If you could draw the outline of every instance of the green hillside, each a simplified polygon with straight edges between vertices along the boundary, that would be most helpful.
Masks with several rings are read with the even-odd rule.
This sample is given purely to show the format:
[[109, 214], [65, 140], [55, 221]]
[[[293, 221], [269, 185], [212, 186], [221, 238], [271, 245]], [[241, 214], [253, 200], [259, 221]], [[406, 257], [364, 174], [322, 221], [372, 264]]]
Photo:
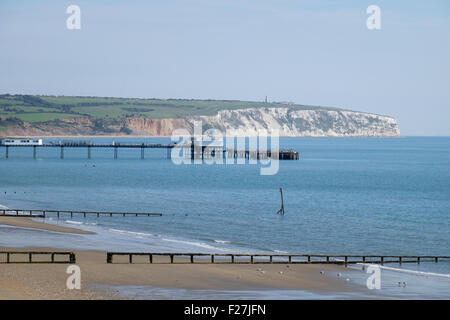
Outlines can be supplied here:
[[[24, 121], [32, 123], [41, 122], [46, 122], [65, 118], [88, 117], [95, 119], [118, 119], [132, 117], [152, 118], [156, 119], [165, 118], [177, 118], [200, 115], [215, 115], [218, 111], [226, 109], [239, 109], [257, 107], [287, 107], [284, 103], [243, 101], [233, 100], [199, 100], [177, 99], [147, 99], [125, 98], [91, 97], [61, 96], [15, 95], [0, 95], [0, 121], [3, 122]], [[319, 107], [299, 105], [290, 105], [290, 107], [302, 109], [314, 109]], [[333, 108], [324, 108], [320, 109], [335, 109]], [[2, 125], [0, 122], [0, 131]]]

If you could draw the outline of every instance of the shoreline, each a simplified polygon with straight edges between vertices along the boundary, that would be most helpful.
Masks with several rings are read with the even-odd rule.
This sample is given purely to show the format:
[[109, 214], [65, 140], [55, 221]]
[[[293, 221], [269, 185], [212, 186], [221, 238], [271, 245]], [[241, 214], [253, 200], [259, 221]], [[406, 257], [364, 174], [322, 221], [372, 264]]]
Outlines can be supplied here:
[[[361, 290], [355, 283], [348, 283], [343, 279], [335, 276], [339, 273], [347, 273], [352, 271], [344, 266], [330, 265], [283, 264], [235, 264], [221, 263], [211, 264], [198, 259], [199, 263], [191, 264], [188, 258], [178, 257], [175, 264], [171, 264], [164, 258], [155, 258], [154, 263], [150, 265], [145, 257], [135, 257], [133, 265], [118, 257], [113, 264], [106, 264], [106, 251], [84, 250], [69, 250], [74, 252], [81, 271], [82, 286], [81, 290], [66, 290], [66, 281], [69, 276], [66, 271], [69, 264], [5, 264], [5, 256], [0, 255], [0, 300], [13, 299], [134, 299], [133, 295], [127, 294], [127, 288], [136, 287], [153, 290], [215, 290], [219, 292], [252, 290], [257, 292], [276, 290], [299, 290], [318, 294], [349, 293]], [[0, 225], [8, 225], [13, 227], [81, 234], [92, 234], [92, 232], [33, 221], [29, 218], [0, 217]], [[19, 248], [3, 246], [0, 251], [68, 251], [68, 250], [49, 247], [29, 246]]]
[[91, 235], [96, 233], [89, 231], [77, 228], [61, 226], [54, 224], [47, 223], [35, 221], [31, 218], [25, 217], [14, 217], [0, 216], [0, 225], [5, 225], [15, 227], [27, 228], [51, 231], [63, 233], [78, 234], [86, 234]]
[[[0, 299], [128, 299], [133, 297], [120, 295], [117, 288], [135, 286], [153, 289], [164, 288], [168, 289], [197, 290], [239, 291], [252, 290], [256, 291], [265, 290], [299, 290], [320, 294], [350, 292], [355, 292], [358, 287], [353, 284], [346, 283], [344, 279], [330, 276], [335, 273], [352, 272], [345, 267], [332, 265], [299, 265], [277, 264], [212, 264], [206, 263], [190, 264], [188, 260], [180, 258], [176, 264], [172, 264], [162, 261], [152, 264], [137, 260], [132, 264], [118, 263], [106, 264], [106, 253], [99, 251], [74, 251], [81, 271], [81, 290], [66, 290], [66, 282], [69, 275], [65, 272], [69, 264], [0, 264]], [[22, 248], [9, 248], [1, 247], [0, 250], [29, 251], [35, 250], [44, 251], [63, 251], [58, 249], [34, 247]]]
[[[26, 244], [21, 247], [4, 243], [0, 251], [70, 251], [76, 254], [76, 264], [81, 269], [81, 290], [68, 290], [66, 286], [68, 264], [34, 263], [6, 264], [6, 254], [0, 254], [0, 300], [17, 299], [21, 300], [36, 299], [54, 300], [87, 299], [186, 299], [190, 300], [243, 299], [249, 300], [258, 299], [381, 299], [408, 298], [408, 293], [403, 291], [401, 287], [396, 288], [399, 280], [408, 282], [411, 287], [413, 296], [419, 298], [448, 298], [448, 288], [436, 293], [422, 281], [428, 277], [421, 277], [396, 269], [394, 273], [384, 270], [383, 281], [387, 286], [383, 292], [368, 290], [365, 285], [368, 276], [364, 270], [350, 266], [330, 264], [299, 264], [277, 263], [272, 264], [224, 263], [218, 259], [215, 264], [209, 263], [210, 259], [197, 257], [195, 264], [191, 264], [189, 257], [177, 257], [172, 265], [169, 258], [154, 256], [153, 264], [148, 263], [148, 257], [134, 256], [133, 264], [128, 264], [128, 256], [116, 257], [113, 264], [106, 263], [106, 249], [86, 249], [56, 248], [52, 245], [43, 246]], [[13, 257], [12, 261], [25, 262], [28, 257], [19, 255]], [[447, 285], [440, 279], [435, 279], [433, 283], [439, 286]], [[73, 232], [75, 228], [61, 231], [68, 234]], [[38, 225], [30, 229], [42, 230]], [[415, 289], [412, 284], [422, 286]], [[145, 252], [152, 252], [151, 247]]]

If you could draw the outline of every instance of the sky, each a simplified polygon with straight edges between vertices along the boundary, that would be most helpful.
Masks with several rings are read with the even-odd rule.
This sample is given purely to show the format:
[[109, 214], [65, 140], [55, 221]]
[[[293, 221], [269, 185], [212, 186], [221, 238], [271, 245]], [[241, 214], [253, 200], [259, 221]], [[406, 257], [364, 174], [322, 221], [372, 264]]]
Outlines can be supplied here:
[[[125, 1], [113, 0], [46, 0], [42, 1], [2, 0], [0, 4], [0, 93], [155, 98], [218, 99], [263, 101], [267, 95], [269, 101], [291, 101], [301, 104], [338, 107], [392, 116], [397, 119], [402, 135], [450, 136], [450, 1], [350, 0], [132, 0]], [[65, 11], [69, 5], [78, 5], [81, 10], [81, 30], [67, 29], [66, 22], [70, 15]], [[381, 30], [369, 30], [366, 24], [369, 14], [365, 11], [370, 4], [380, 7]]]

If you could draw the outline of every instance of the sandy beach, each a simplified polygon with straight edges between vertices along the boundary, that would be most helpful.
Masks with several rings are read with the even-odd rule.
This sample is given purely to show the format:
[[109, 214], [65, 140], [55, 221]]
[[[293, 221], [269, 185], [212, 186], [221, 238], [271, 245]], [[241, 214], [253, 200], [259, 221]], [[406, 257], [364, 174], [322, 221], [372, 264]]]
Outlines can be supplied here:
[[[304, 290], [318, 292], [322, 291], [339, 292], [349, 290], [340, 279], [330, 279], [319, 272], [322, 271], [326, 273], [344, 271], [345, 267], [323, 265], [247, 264], [199, 264], [179, 263], [175, 264], [161, 263], [152, 264], [142, 263], [126, 264], [120, 263], [106, 264], [106, 252], [76, 251], [77, 263], [81, 270], [82, 290], [66, 290], [66, 281], [69, 275], [66, 274], [67, 264], [0, 264], [0, 299], [112, 299], [117, 298], [114, 292], [97, 290], [95, 285], [128, 286], [150, 286], [160, 288], [202, 289], [217, 290], [263, 290], [277, 289]], [[0, 248], [0, 251], [63, 251], [49, 248]]]
[[[149, 286], [159, 288], [199, 289], [220, 290], [264, 290], [277, 289], [304, 290], [318, 292], [339, 292], [351, 290], [341, 279], [325, 276], [330, 273], [344, 272], [346, 267], [331, 265], [245, 264], [211, 264], [207, 263], [191, 264], [186, 260], [177, 257], [177, 264], [171, 264], [164, 260], [155, 260], [155, 264], [149, 264], [137, 257], [134, 264], [128, 264], [119, 258], [112, 264], [106, 264], [106, 253], [97, 251], [74, 251], [81, 271], [82, 290], [68, 290], [66, 286], [68, 264], [0, 264], [0, 299], [114, 299], [119, 298], [114, 290], [98, 289], [99, 285], [103, 287], [114, 286]], [[36, 228], [67, 233], [87, 233], [82, 230], [51, 225], [35, 222], [27, 218], [1, 217], [0, 223], [19, 227]], [[37, 247], [21, 248], [9, 248], [1, 247], [0, 251], [68, 251], [58, 249]], [[0, 262], [5, 261], [4, 257], [0, 256]]]
[[43, 230], [60, 232], [64, 233], [85, 234], [93, 234], [93, 232], [83, 230], [75, 228], [60, 226], [38, 222], [26, 217], [12, 217], [0, 216], [0, 225], [5, 225], [18, 227], [29, 228], [39, 229]]

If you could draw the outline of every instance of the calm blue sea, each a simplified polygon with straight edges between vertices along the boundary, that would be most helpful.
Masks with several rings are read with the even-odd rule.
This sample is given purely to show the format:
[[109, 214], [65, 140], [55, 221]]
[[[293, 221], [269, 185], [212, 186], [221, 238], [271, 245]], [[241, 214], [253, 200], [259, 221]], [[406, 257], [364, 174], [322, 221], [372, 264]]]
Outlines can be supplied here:
[[[175, 165], [166, 158], [166, 150], [146, 150], [146, 160], [140, 160], [140, 150], [119, 150], [119, 160], [114, 160], [112, 149], [92, 150], [92, 159], [88, 161], [86, 149], [65, 149], [65, 160], [59, 159], [59, 149], [38, 149], [38, 160], [33, 160], [31, 148], [10, 149], [9, 160], [5, 160], [5, 148], [0, 148], [0, 204], [12, 208], [60, 209], [112, 211], [138, 211], [163, 212], [163, 217], [104, 217], [47, 219], [48, 222], [74, 226], [94, 231], [96, 235], [67, 235], [6, 227], [0, 228], [0, 246], [26, 246], [33, 245], [85, 249], [148, 251], [265, 252], [419, 255], [450, 255], [450, 137], [407, 137], [394, 139], [374, 138], [281, 138], [281, 148], [291, 148], [300, 152], [300, 161], [281, 161], [278, 174], [271, 176], [260, 176], [259, 165]], [[450, 273], [450, 263], [424, 263], [405, 267], [429, 272]], [[94, 139], [96, 143], [116, 141], [135, 143], [169, 143], [168, 138], [122, 139]], [[276, 213], [280, 206], [280, 186], [285, 190], [285, 216]]]

